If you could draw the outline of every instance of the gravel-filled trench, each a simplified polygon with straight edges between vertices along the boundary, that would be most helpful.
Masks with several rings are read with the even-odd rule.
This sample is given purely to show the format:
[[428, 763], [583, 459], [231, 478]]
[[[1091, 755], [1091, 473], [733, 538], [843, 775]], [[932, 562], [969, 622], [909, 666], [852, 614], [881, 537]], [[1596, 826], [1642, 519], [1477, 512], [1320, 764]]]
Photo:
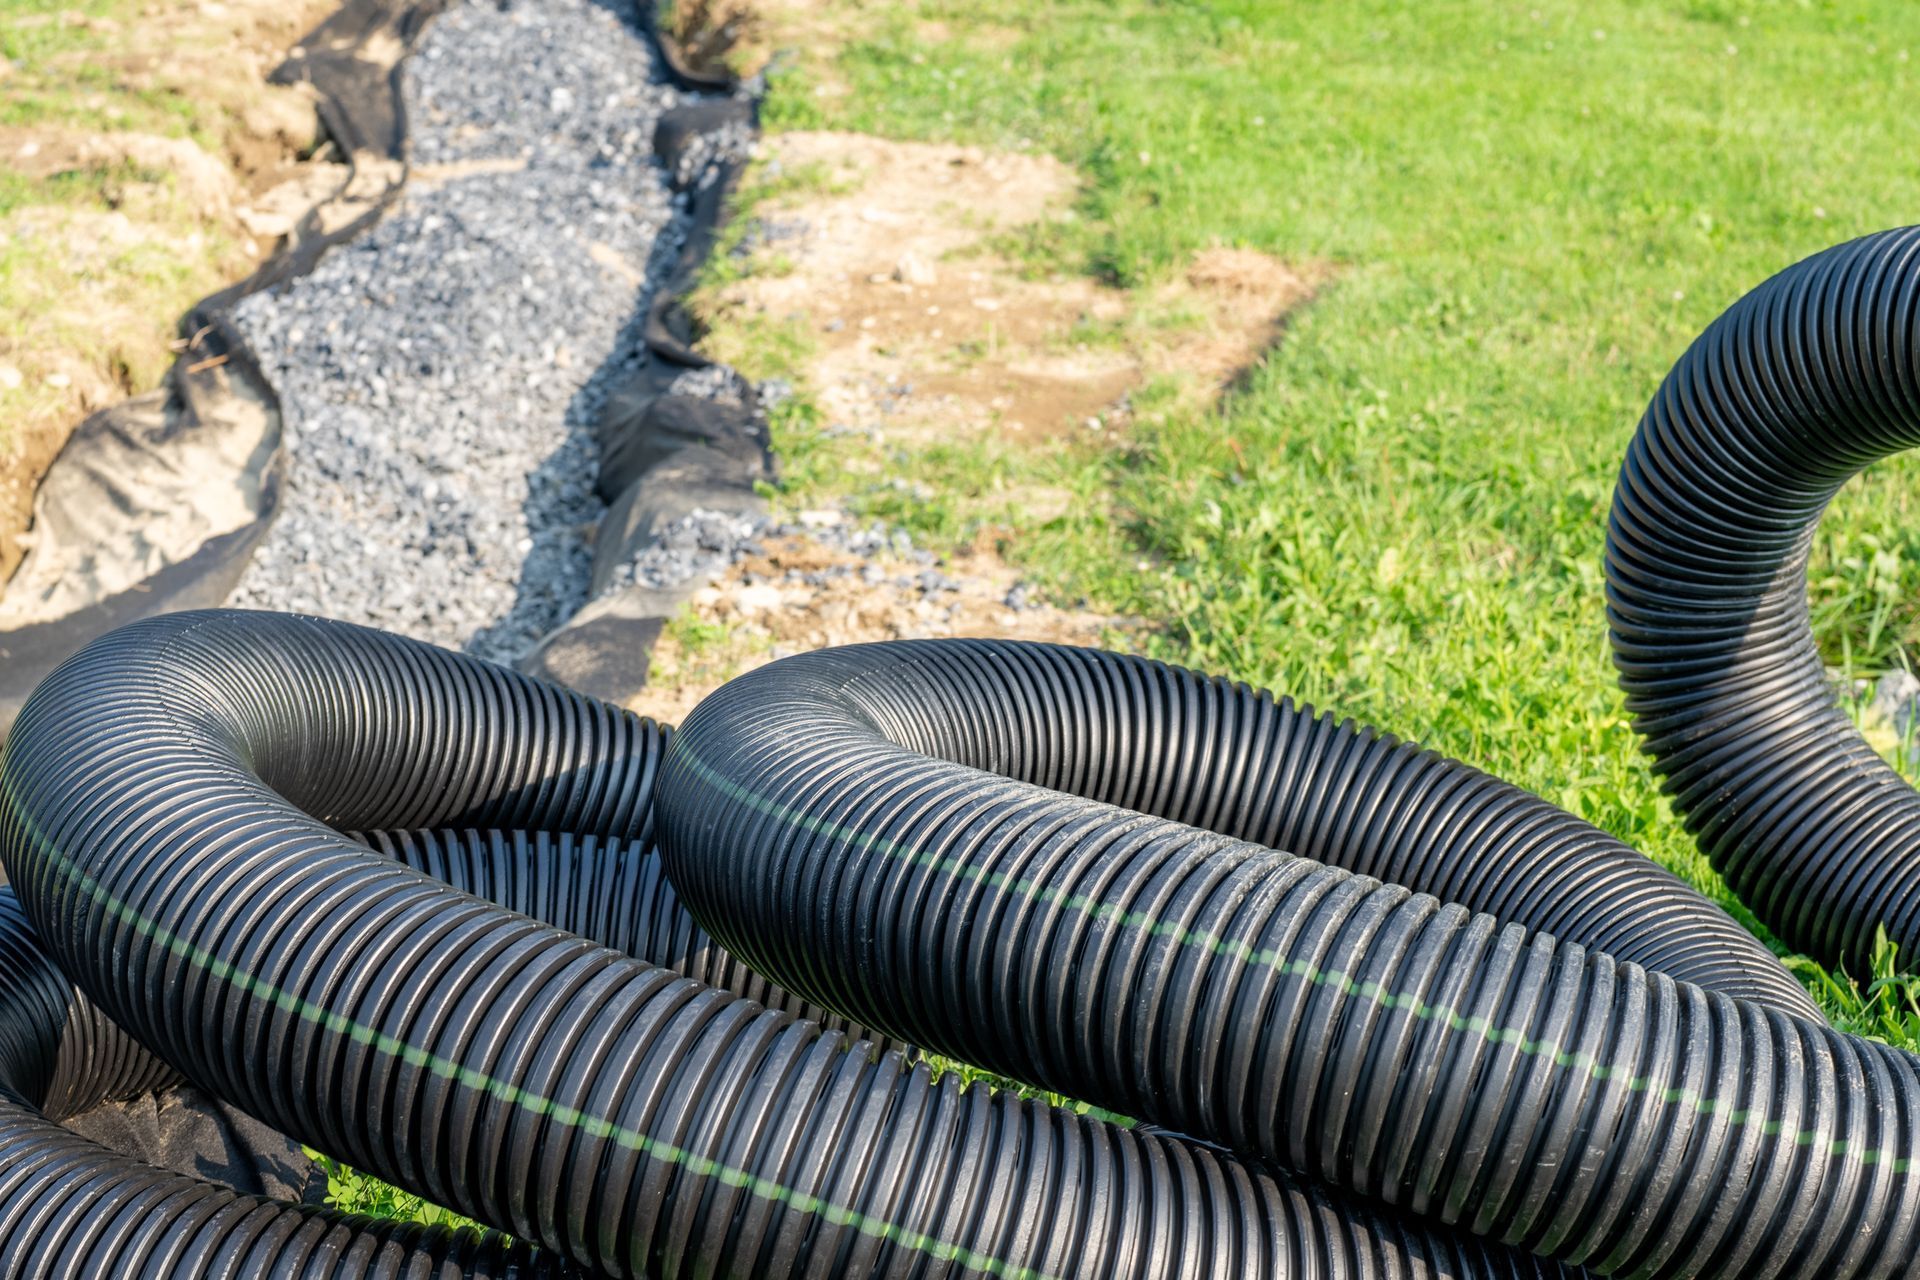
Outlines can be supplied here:
[[658, 116], [689, 98], [667, 84], [628, 0], [467, 0], [436, 19], [405, 79], [414, 177], [401, 204], [368, 234], [328, 254], [310, 275], [241, 303], [235, 317], [279, 392], [285, 411], [290, 469], [281, 511], [231, 601], [238, 605], [319, 613], [392, 630], [510, 662], [585, 602], [591, 532], [603, 509], [593, 490], [597, 456], [590, 425], [607, 391], [646, 358], [637, 335], [648, 297], [686, 235], [687, 217], [651, 150]]

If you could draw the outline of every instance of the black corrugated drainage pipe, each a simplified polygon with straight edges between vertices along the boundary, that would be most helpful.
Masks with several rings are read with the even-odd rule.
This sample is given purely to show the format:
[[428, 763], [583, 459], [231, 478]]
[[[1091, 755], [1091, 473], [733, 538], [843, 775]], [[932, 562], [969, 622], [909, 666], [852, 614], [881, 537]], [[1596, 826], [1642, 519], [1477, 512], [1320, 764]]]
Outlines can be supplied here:
[[[1068, 1280], [1578, 1276], [1577, 1270], [1169, 1135], [1134, 1131], [946, 1076], [461, 892], [416, 870], [410, 861], [628, 943], [635, 922], [578, 894], [559, 902], [520, 865], [495, 873], [476, 862], [539, 844], [487, 837], [381, 839], [396, 861], [339, 832], [435, 829], [546, 833], [567, 854], [540, 875], [646, 853], [663, 733], [633, 716], [474, 660], [343, 624], [265, 614], [201, 613], [144, 621], [97, 641], [47, 679], [28, 702], [0, 759], [0, 853], [47, 955], [90, 1005], [56, 989], [34, 1020], [0, 998], [10, 1047], [0, 1142], [0, 1272], [8, 1276], [421, 1276], [569, 1265], [599, 1276]], [[44, 1066], [76, 1020], [95, 1026], [94, 1007], [199, 1087], [347, 1162], [540, 1246], [543, 1255], [490, 1253], [499, 1243], [355, 1222], [246, 1201], [69, 1143], [39, 1109], [77, 1091]], [[26, 924], [14, 919], [0, 936], [35, 965]], [[1441, 1097], [1478, 1098], [1461, 1078], [1443, 1084]], [[195, 1209], [220, 1193], [235, 1206], [220, 1216]], [[281, 1257], [269, 1245], [306, 1233]], [[58, 1148], [45, 1165], [19, 1155]]]
[[746, 962], [809, 999], [941, 1053], [1209, 1140], [1389, 1203], [1612, 1276], [1804, 1280], [1913, 1275], [1920, 1232], [1920, 1060], [1825, 1027], [1767, 954], [1691, 891], [1578, 822], [1468, 769], [1236, 686], [1137, 658], [1011, 641], [945, 641], [865, 646], [793, 657], [735, 679], [699, 706], [676, 737], [661, 779], [659, 840], [669, 875], [697, 917]]
[[428, 1280], [494, 1276], [502, 1280], [560, 1280], [580, 1273], [553, 1258], [491, 1233], [360, 1218], [250, 1196], [127, 1159], [64, 1128], [57, 1122], [104, 1100], [130, 1096], [167, 1083], [174, 1075], [93, 1008], [42, 952], [10, 888], [0, 888], [0, 1275], [10, 1280], [111, 1280], [156, 1277], [296, 1278], [314, 1280], [376, 1275]]
[[1638, 427], [1619, 477], [1607, 537], [1608, 614], [1614, 653], [1635, 722], [1688, 827], [1739, 897], [1789, 945], [1865, 977], [1878, 928], [1886, 928], [1908, 967], [1920, 966], [1920, 797], [1868, 747], [1839, 708], [1810, 633], [1806, 573], [1815, 528], [1828, 503], [1851, 477], [1876, 460], [1920, 443], [1920, 228], [1875, 234], [1825, 251], [1782, 272], [1740, 299], [1693, 344], [1665, 380]]
[[[540, 831], [464, 830], [370, 832], [354, 838], [446, 885], [715, 988], [873, 1044], [879, 1049], [906, 1048], [781, 989], [717, 944], [682, 905], [649, 838], [631, 841]], [[652, 727], [663, 739], [672, 733], [665, 725]], [[651, 791], [651, 775], [641, 785]]]

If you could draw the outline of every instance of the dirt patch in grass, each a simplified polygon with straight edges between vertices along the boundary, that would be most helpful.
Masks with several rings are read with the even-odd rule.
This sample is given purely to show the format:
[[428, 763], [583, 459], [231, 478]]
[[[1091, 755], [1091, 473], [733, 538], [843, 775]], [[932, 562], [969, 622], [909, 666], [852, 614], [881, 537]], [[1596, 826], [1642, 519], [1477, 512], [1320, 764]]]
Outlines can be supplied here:
[[[742, 247], [718, 260], [693, 307], [708, 329], [703, 348], [757, 376], [789, 376], [823, 439], [866, 437], [838, 452], [839, 477], [803, 494], [828, 502], [848, 476], [915, 488], [890, 471], [910, 455], [968, 441], [1023, 457], [1119, 443], [1136, 417], [1211, 407], [1278, 340], [1288, 316], [1331, 276], [1320, 264], [1295, 265], [1244, 247], [1209, 246], [1161, 282], [1124, 290], [1076, 273], [1036, 271], [1021, 245], [1046, 238], [1049, 221], [1076, 217], [1077, 174], [1052, 156], [825, 132], [777, 134], [747, 188]], [[672, 722], [716, 685], [782, 653], [882, 639], [980, 634], [1129, 648], [1141, 625], [1065, 603], [1044, 604], [1000, 553], [1009, 548], [991, 511], [1013, 502], [1028, 526], [1067, 514], [1075, 494], [1026, 479], [992, 477], [993, 501], [962, 521], [944, 559], [920, 551], [897, 567], [849, 554], [837, 538], [777, 538], [701, 592], [661, 639], [638, 711]], [[838, 510], [796, 513], [832, 530], [845, 518]]]
[[0, 102], [0, 585], [11, 575], [22, 554], [37, 480], [85, 414], [156, 385], [172, 359], [179, 317], [195, 300], [254, 269], [304, 211], [336, 187], [345, 171], [318, 144], [315, 104], [306, 90], [264, 82], [295, 42], [337, 6], [337, 0], [207, 0], [197, 3], [96, 0], [82, 11], [23, 1], [0, 33], [5, 102]]
[[1273, 344], [1289, 311], [1308, 299], [1330, 273], [1318, 264], [1289, 264], [1249, 248], [1217, 247], [1200, 252], [1179, 277], [1142, 290], [1111, 289], [1083, 276], [1033, 274], [1001, 248], [1050, 219], [1070, 218], [1078, 184], [1072, 171], [1052, 157], [825, 132], [794, 132], [766, 143], [783, 193], [756, 204], [757, 237], [739, 278], [709, 290], [699, 301], [724, 359], [729, 331], [767, 322], [799, 327], [809, 348], [802, 373], [826, 420], [854, 430], [884, 428], [893, 440], [948, 439], [990, 430], [1021, 440], [1125, 425], [1141, 387], [1154, 382], [1161, 398], [1214, 398]]
[[[886, 553], [864, 555], [810, 535], [792, 533], [767, 539], [762, 553], [739, 560], [695, 596], [663, 634], [652, 654], [648, 687], [629, 707], [664, 723], [679, 723], [705, 695], [736, 675], [789, 654], [825, 647], [882, 640], [984, 635], [1072, 644], [1122, 646], [1132, 626], [1123, 619], [1031, 600], [1021, 575], [989, 551], [971, 551], [931, 563], [924, 557]], [[804, 518], [840, 522], [838, 513], [815, 512]]]

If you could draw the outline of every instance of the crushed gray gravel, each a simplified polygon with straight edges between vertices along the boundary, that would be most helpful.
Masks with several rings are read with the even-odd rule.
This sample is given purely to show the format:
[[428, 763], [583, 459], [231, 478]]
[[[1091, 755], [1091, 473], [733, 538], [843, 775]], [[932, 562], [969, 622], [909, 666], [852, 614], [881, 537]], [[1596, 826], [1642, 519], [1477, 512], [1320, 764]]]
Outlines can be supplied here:
[[[634, 586], [657, 590], [670, 589], [695, 580], [710, 580], [746, 558], [764, 554], [769, 539], [804, 539], [859, 560], [817, 570], [787, 569], [783, 580], [818, 587], [842, 578], [858, 577], [863, 584], [907, 602], [960, 591], [967, 583], [946, 572], [937, 553], [916, 543], [909, 530], [879, 522], [859, 523], [836, 511], [806, 513], [800, 522], [780, 522], [767, 517], [698, 509], [665, 527], [657, 539], [616, 570], [605, 595]], [[1027, 612], [1047, 607], [1032, 585], [1022, 580], [1006, 592], [1002, 602], [1012, 612]], [[750, 571], [743, 579], [750, 585], [766, 578]]]
[[[604, 510], [593, 489], [598, 455], [590, 426], [608, 391], [646, 359], [638, 339], [646, 304], [687, 234], [686, 212], [651, 153], [659, 114], [689, 99], [666, 84], [629, 0], [484, 0], [456, 5], [435, 21], [406, 75], [415, 178], [401, 204], [368, 234], [328, 254], [311, 275], [242, 302], [234, 315], [281, 396], [286, 413], [289, 478], [280, 513], [232, 600], [236, 605], [315, 612], [393, 630], [497, 660], [514, 660], [586, 601], [592, 526]], [[688, 394], [749, 395], [725, 370], [683, 376]]]
[[663, 529], [657, 539], [614, 570], [603, 596], [636, 586], [655, 590], [670, 589], [697, 578], [710, 577], [744, 557], [762, 551], [760, 539], [772, 525], [766, 517], [697, 509]]

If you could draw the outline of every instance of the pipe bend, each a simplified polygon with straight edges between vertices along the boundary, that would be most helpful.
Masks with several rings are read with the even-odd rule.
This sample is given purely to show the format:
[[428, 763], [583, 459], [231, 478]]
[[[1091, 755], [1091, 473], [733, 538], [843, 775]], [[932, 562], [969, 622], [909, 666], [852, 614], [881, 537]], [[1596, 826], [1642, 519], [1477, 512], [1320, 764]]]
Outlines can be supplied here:
[[1695, 341], [1666, 378], [1640, 421], [1620, 473], [1606, 540], [1609, 634], [1627, 704], [1687, 827], [1737, 895], [1793, 948], [1861, 976], [1868, 974], [1877, 931], [1884, 927], [1909, 967], [1920, 960], [1920, 796], [1870, 749], [1837, 705], [1811, 633], [1806, 574], [1815, 528], [1832, 498], [1860, 469], [1920, 442], [1920, 229], [1902, 227], [1839, 245], [1791, 266], [1742, 297]]

